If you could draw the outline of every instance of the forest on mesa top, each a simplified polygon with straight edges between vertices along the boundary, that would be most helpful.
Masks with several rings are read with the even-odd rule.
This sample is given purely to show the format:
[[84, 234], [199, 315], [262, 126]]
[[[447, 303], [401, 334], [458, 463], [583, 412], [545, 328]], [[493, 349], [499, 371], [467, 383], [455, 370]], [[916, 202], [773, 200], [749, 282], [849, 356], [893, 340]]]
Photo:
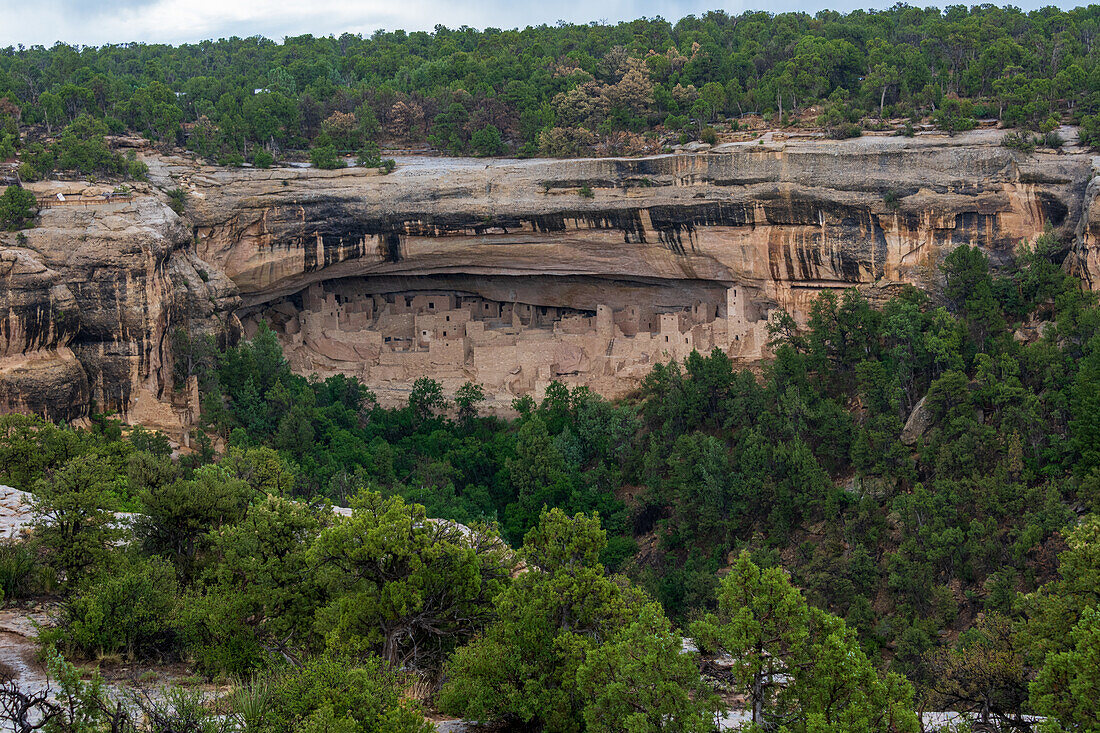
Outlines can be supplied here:
[[30, 157], [43, 175], [52, 167], [47, 148], [19, 151], [33, 139], [54, 135], [78, 120], [81, 132], [134, 131], [161, 142], [183, 144], [201, 155], [228, 165], [308, 149], [376, 155], [375, 145], [428, 145], [449, 153], [544, 155], [643, 152], [671, 139], [713, 138], [712, 125], [735, 127], [749, 115], [760, 115], [771, 125], [820, 124], [836, 136], [851, 136], [866, 128], [913, 130], [905, 121], [929, 120], [948, 132], [967, 128], [986, 118], [1006, 125], [1048, 131], [1062, 121], [1080, 123], [1086, 143], [1100, 139], [1100, 69], [1096, 52], [1100, 7], [1022, 11], [988, 5], [921, 9], [900, 4], [883, 11], [727, 15], [722, 10], [680, 20], [642, 19], [611, 25], [545, 25], [516, 30], [435, 27], [435, 32], [379, 31], [370, 36], [288, 37], [281, 44], [261, 37], [225, 39], [178, 46], [131, 44], [97, 47], [41, 46], [0, 49], [0, 158]]

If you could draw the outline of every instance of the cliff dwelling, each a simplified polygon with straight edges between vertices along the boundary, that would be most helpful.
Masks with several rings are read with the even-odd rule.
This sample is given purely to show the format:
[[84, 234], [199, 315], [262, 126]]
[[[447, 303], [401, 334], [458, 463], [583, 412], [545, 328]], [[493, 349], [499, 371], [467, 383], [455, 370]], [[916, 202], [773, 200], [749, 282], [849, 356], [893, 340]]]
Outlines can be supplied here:
[[520, 300], [516, 288], [498, 284], [506, 299], [495, 299], [470, 290], [414, 289], [387, 291], [367, 277], [315, 283], [295, 294], [257, 308], [243, 317], [246, 337], [253, 335], [262, 321], [268, 323], [278, 336], [295, 371], [324, 377], [339, 373], [355, 375], [377, 390], [382, 401], [403, 401], [413, 381], [424, 374], [437, 379], [449, 393], [466, 381], [481, 383], [493, 404], [505, 406], [515, 397], [529, 394], [539, 398], [551, 380], [588, 387], [608, 396], [622, 395], [635, 387], [657, 362], [684, 359], [693, 349], [706, 353], [716, 347], [739, 359], [758, 359], [767, 339], [767, 314], [756, 307], [742, 286], [707, 290], [720, 297], [693, 300], [680, 307], [653, 307], [644, 298], [631, 305], [596, 304], [592, 310]]

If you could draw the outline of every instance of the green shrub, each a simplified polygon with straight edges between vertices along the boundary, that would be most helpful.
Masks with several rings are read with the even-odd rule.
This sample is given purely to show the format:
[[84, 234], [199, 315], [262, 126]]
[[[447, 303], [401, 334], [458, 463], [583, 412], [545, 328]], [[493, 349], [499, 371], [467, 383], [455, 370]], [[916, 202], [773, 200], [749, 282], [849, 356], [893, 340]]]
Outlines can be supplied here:
[[941, 105], [933, 116], [933, 120], [938, 128], [951, 134], [974, 129], [978, 125], [973, 116], [973, 104], [968, 100], [949, 97], [944, 99]]
[[148, 172], [148, 165], [142, 161], [137, 160], [134, 151], [129, 151], [126, 157], [126, 161], [124, 165], [124, 171], [129, 178], [133, 180], [146, 180]]
[[53, 472], [48, 480], [39, 479], [34, 488], [34, 533], [46, 554], [46, 561], [57, 573], [69, 589], [75, 588], [113, 562], [116, 552], [114, 545], [121, 537], [113, 514], [117, 501], [114, 491], [116, 482], [115, 469], [106, 459], [91, 455], [78, 455]]
[[308, 660], [301, 666], [273, 676], [265, 695], [252, 696], [247, 708], [243, 705], [249, 698], [238, 695], [236, 715], [243, 718], [246, 714], [258, 723], [248, 728], [259, 733], [282, 733], [286, 731], [385, 731], [389, 733], [430, 733], [434, 730], [416, 703], [403, 699], [404, 678], [385, 666], [377, 657], [360, 658], [345, 653], [327, 652]]
[[689, 122], [689, 118], [685, 115], [677, 115], [669, 113], [663, 123], [666, 128], [673, 131], [678, 131], [683, 129]]
[[584, 198], [594, 198], [595, 195], [591, 187], [586, 184], [580, 187], [578, 191], [578, 195]]
[[14, 134], [6, 134], [0, 133], [0, 161], [8, 160], [16, 156], [16, 150], [15, 145], [17, 138]]
[[474, 154], [478, 156], [490, 156], [499, 155], [504, 152], [505, 146], [501, 136], [500, 130], [495, 126], [490, 124], [474, 132], [471, 138], [471, 147]]
[[109, 131], [105, 123], [87, 114], [81, 114], [64, 130], [55, 146], [58, 169], [89, 175], [97, 173], [105, 174], [140, 173], [140, 168], [131, 173], [128, 161], [108, 148], [104, 136]]
[[700, 132], [700, 138], [705, 144], [714, 145], [717, 143], [717, 134], [714, 128], [706, 125]]
[[1002, 138], [1001, 146], [1027, 154], [1033, 153], [1036, 147], [1036, 139], [1026, 132], [1013, 131], [1008, 133]]
[[0, 228], [11, 230], [17, 230], [25, 227], [32, 222], [37, 211], [37, 202], [34, 194], [19, 186], [9, 186], [0, 197]]
[[258, 168], [263, 169], [269, 168], [276, 162], [274, 157], [266, 148], [260, 148], [253, 154], [253, 165]]
[[369, 140], [358, 153], [357, 164], [361, 167], [370, 167], [377, 168], [382, 164], [379, 145], [375, 142]]
[[180, 649], [177, 623], [178, 589], [174, 570], [168, 562], [159, 558], [127, 560], [110, 572], [101, 573], [83, 593], [69, 599], [62, 608], [62, 619], [59, 626], [43, 633], [43, 641], [61, 646], [69, 653], [88, 658], [109, 655], [123, 655], [128, 659], [171, 659], [177, 657]]
[[0, 542], [0, 602], [9, 601], [26, 596], [32, 591], [34, 583], [34, 574], [37, 564], [36, 553], [29, 543], [3, 538]]
[[20, 155], [22, 161], [19, 168], [20, 179], [27, 181], [35, 181], [46, 177], [55, 168], [55, 155], [40, 143], [31, 143]]
[[859, 124], [855, 123], [841, 123], [834, 126], [827, 128], [827, 136], [831, 139], [835, 139], [839, 140], [852, 138], [861, 136], [863, 131]]
[[336, 169], [345, 167], [345, 163], [337, 154], [335, 147], [331, 145], [325, 145], [313, 148], [310, 152], [310, 159], [313, 166], [319, 169]]
[[183, 214], [185, 210], [188, 197], [188, 192], [184, 189], [177, 187], [167, 191], [170, 208], [179, 215]]
[[1042, 138], [1042, 146], [1048, 148], [1059, 149], [1063, 146], [1065, 141], [1058, 132], [1050, 131], [1043, 134]]
[[1100, 147], [1100, 115], [1086, 115], [1081, 118], [1079, 136], [1082, 143], [1091, 147]]
[[378, 166], [379, 170], [382, 174], [387, 175], [393, 171], [396, 167], [396, 163], [394, 159], [391, 158], [382, 160], [380, 165]]
[[218, 165], [229, 167], [242, 167], [244, 163], [244, 157], [239, 153], [235, 152], [231, 152], [220, 155], [217, 161]]

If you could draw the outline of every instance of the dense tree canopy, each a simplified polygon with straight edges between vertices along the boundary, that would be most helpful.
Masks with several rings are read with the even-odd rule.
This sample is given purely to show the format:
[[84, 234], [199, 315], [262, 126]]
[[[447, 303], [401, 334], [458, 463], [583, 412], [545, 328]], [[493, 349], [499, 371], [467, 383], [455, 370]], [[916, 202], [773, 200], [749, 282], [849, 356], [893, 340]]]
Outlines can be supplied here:
[[[438, 382], [417, 379], [404, 406], [386, 409], [354, 378], [307, 379], [292, 373], [271, 330], [227, 349], [181, 332], [173, 341], [178, 382], [199, 379], [203, 416], [190, 453], [174, 458], [165, 438], [97, 415], [84, 430], [19, 415], [0, 416], [0, 481], [35, 493], [34, 542], [0, 546], [0, 586], [8, 598], [61, 593], [60, 626], [42, 636], [68, 655], [187, 661], [204, 674], [246, 676], [305, 692], [318, 679], [346, 685], [351, 671], [384, 685], [412, 684], [393, 667], [423, 673], [435, 703], [465, 716], [565, 730], [698, 730], [715, 708], [698, 659], [676, 647], [682, 624], [706, 652], [721, 651], [733, 660], [732, 684], [760, 724], [792, 730], [910, 730], [914, 706], [957, 709], [1012, 726], [1039, 712], [1067, 730], [1089, 730], [1094, 699], [1100, 555], [1100, 464], [1096, 407], [1100, 386], [1100, 308], [1059, 265], [1062, 246], [1045, 234], [996, 271], [985, 252], [962, 245], [945, 258], [943, 294], [904, 288], [875, 308], [857, 290], [819, 295], [803, 328], [781, 313], [773, 324], [773, 357], [754, 372], [739, 368], [720, 351], [654, 367], [635, 396], [617, 403], [552, 382], [541, 396], [516, 399], [512, 420], [481, 414], [482, 390], [465, 384], [450, 403]], [[346, 700], [312, 698], [308, 706], [278, 712], [322, 729], [357, 729]], [[114, 518], [118, 510], [137, 512], [129, 528]], [[351, 508], [334, 515], [329, 501]]]
[[[290, 37], [279, 43], [260, 37], [223, 39], [179, 46], [132, 44], [86, 47], [65, 46], [0, 49], [0, 159], [22, 144], [19, 129], [40, 128], [53, 136], [79, 122], [78, 132], [91, 132], [90, 118], [105, 131], [133, 130], [155, 140], [184, 143], [201, 155], [232, 165], [290, 149], [317, 148], [325, 165], [341, 164], [336, 153], [360, 153], [368, 143], [430, 145], [449, 153], [573, 155], [598, 142], [600, 150], [627, 152], [638, 148], [637, 135], [657, 128], [700, 132], [706, 124], [748, 114], [775, 115], [776, 121], [817, 104], [823, 123], [834, 136], [858, 135], [860, 118], [929, 117], [947, 131], [969, 129], [979, 117], [1046, 131], [1063, 118], [1082, 122], [1085, 138], [1100, 142], [1100, 74], [1095, 39], [1100, 16], [1095, 5], [1065, 11], [1052, 7], [1027, 12], [990, 5], [919, 8], [900, 4], [886, 10], [777, 14], [755, 11], [732, 16], [720, 10], [671, 22], [659, 17], [607, 24], [539, 26], [513, 30], [436, 27], [433, 32], [379, 31], [370, 36]], [[113, 168], [98, 151], [63, 142], [53, 154], [26, 146], [21, 155], [29, 172], [49, 170], [51, 154], [62, 169]]]

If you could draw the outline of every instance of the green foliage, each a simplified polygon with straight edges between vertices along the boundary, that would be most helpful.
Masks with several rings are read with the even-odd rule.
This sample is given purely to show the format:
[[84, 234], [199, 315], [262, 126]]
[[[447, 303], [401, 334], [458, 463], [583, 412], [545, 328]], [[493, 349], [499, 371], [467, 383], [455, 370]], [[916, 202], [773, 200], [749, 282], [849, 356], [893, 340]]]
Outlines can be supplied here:
[[721, 706], [701, 681], [696, 659], [682, 651], [682, 638], [672, 630], [659, 605], [649, 603], [638, 612], [637, 620], [621, 628], [605, 643], [591, 651], [577, 671], [577, 690], [588, 701], [584, 708], [584, 722], [589, 733], [654, 732], [674, 729], [686, 733], [712, 731], [713, 725], [711, 714]]
[[255, 167], [261, 169], [266, 169], [272, 167], [275, 163], [275, 157], [266, 149], [261, 147], [254, 152], [252, 162]]
[[631, 731], [704, 730], [706, 715], [715, 708], [700, 686], [697, 667], [680, 655], [679, 642], [659, 609], [621, 579], [606, 576], [597, 560], [607, 540], [597, 517], [568, 516], [557, 508], [543, 513], [537, 526], [526, 537], [523, 551], [531, 570], [519, 576], [494, 602], [497, 617], [482, 636], [457, 651], [448, 664], [448, 678], [439, 696], [441, 708], [456, 714], [488, 721], [516, 720], [553, 731], [596, 730]]
[[1094, 606], [1083, 611], [1080, 622], [1073, 627], [1067, 640], [1069, 649], [1048, 656], [1038, 676], [1031, 684], [1031, 698], [1037, 714], [1050, 716], [1059, 722], [1065, 730], [1100, 731], [1100, 714], [1095, 703], [1100, 696], [1100, 609]]
[[253, 492], [244, 481], [232, 477], [220, 466], [207, 465], [196, 470], [192, 479], [174, 479], [169, 475], [160, 475], [141, 482], [136, 486], [144, 512], [134, 521], [134, 535], [149, 553], [161, 555], [170, 560], [185, 577], [189, 577], [196, 558], [206, 540], [207, 533], [238, 522], [242, 519]]
[[489, 124], [473, 133], [470, 141], [471, 151], [478, 156], [493, 156], [502, 154], [505, 150], [505, 145], [503, 141], [499, 130], [496, 126]]
[[56, 164], [58, 169], [87, 175], [97, 173], [108, 175], [121, 175], [141, 178], [143, 174], [140, 168], [131, 168], [125, 158], [109, 149], [104, 138], [109, 129], [104, 122], [85, 113], [77, 117], [62, 133], [55, 146]]
[[169, 202], [169, 207], [179, 215], [181, 215], [185, 212], [188, 196], [187, 190], [177, 187], [167, 191]]
[[38, 566], [38, 559], [34, 548], [28, 543], [12, 539], [0, 539], [0, 603], [13, 601], [27, 596], [34, 588]]
[[42, 632], [43, 641], [64, 648], [67, 654], [77, 654], [86, 658], [119, 655], [131, 660], [172, 660], [180, 651], [177, 616], [178, 592], [174, 568], [167, 562], [156, 557], [124, 561], [109, 571], [99, 575], [79, 594], [68, 599], [63, 607], [60, 626]]
[[501, 591], [509, 568], [508, 556], [497, 537], [479, 528], [467, 529], [449, 522], [428, 520], [421, 505], [408, 505], [399, 497], [385, 498], [371, 491], [355, 497], [352, 515], [323, 530], [311, 550], [311, 560], [332, 601], [318, 613], [317, 628], [331, 639], [374, 650], [391, 665], [422, 664], [427, 660], [438, 660], [473, 634], [489, 620], [491, 600]]
[[910, 685], [897, 675], [879, 676], [842, 620], [807, 605], [800, 592], [791, 586], [786, 573], [780, 568], [759, 569], [743, 551], [729, 574], [720, 582], [717, 613], [709, 614], [691, 627], [700, 649], [725, 651], [734, 659], [733, 677], [741, 692], [747, 696], [756, 726], [793, 718], [790, 730], [814, 731], [818, 730], [917, 731], [919, 727], [911, 707], [913, 695]]
[[324, 169], [337, 169], [345, 167], [345, 162], [337, 153], [336, 148], [330, 144], [313, 148], [310, 152], [310, 161], [315, 168]]
[[376, 142], [371, 141], [366, 143], [360, 151], [357, 160], [357, 165], [364, 167], [372, 167], [376, 168], [381, 166], [382, 162], [380, 154], [380, 148]]
[[45, 552], [47, 564], [54, 569], [67, 587], [75, 587], [112, 560], [112, 544], [122, 536], [113, 516], [114, 503], [110, 494], [110, 484], [113, 478], [110, 467], [104, 460], [88, 455], [74, 457], [64, 464], [48, 479], [38, 480], [34, 492], [34, 533]]
[[1059, 577], [1045, 584], [1032, 593], [1021, 596], [1018, 602], [1026, 620], [1022, 628], [1019, 641], [1035, 664], [1056, 654], [1068, 651], [1072, 629], [1082, 618], [1086, 610], [1097, 605], [1100, 594], [1100, 517], [1089, 515], [1065, 535], [1067, 548], [1059, 557]]
[[201, 667], [211, 672], [223, 672], [242, 676], [261, 668], [269, 662], [269, 649], [301, 648], [311, 641], [314, 615], [323, 598], [308, 552], [320, 529], [320, 520], [304, 506], [282, 498], [270, 497], [251, 508], [243, 521], [212, 536], [206, 569], [197, 592], [186, 600], [188, 646]]
[[1001, 145], [1008, 148], [1027, 154], [1034, 153], [1036, 146], [1036, 140], [1030, 135], [1026, 133], [1014, 132], [1009, 132], [1002, 138]]
[[[631, 151], [633, 135], [658, 126], [679, 130], [694, 120], [708, 124], [732, 115], [754, 114], [791, 122], [791, 113], [842, 98], [855, 117], [831, 129], [849, 133], [861, 115], [931, 117], [946, 131], [969, 129], [976, 116], [997, 117], [1007, 126], [1049, 127], [1051, 118], [1080, 118], [1087, 129], [1095, 127], [1100, 80], [1089, 45], [1098, 10], [1091, 8], [1024, 10], [983, 5], [968, 7], [889, 8], [880, 12], [831, 13], [821, 17], [803, 13], [717, 12], [671, 21], [655, 16], [616, 23], [539, 25], [514, 30], [437, 28], [430, 33], [397, 31], [323, 38], [306, 35], [272, 41], [256, 36], [177, 46], [32, 47], [15, 49], [0, 61], [0, 138], [37, 125], [51, 134], [85, 115], [166, 143], [182, 141], [203, 157], [237, 165], [256, 147], [305, 150], [331, 145], [338, 151], [358, 150], [368, 140], [435, 147], [452, 153], [502, 154], [491, 127], [522, 154], [574, 155], [594, 149]], [[1049, 48], [1058, 45], [1057, 63], [1052, 63]]]
[[31, 224], [37, 212], [37, 200], [33, 193], [18, 186], [8, 186], [0, 197], [0, 228], [11, 230], [16, 230], [24, 228]]
[[928, 656], [930, 687], [934, 695], [932, 704], [953, 710], [966, 711], [976, 714], [983, 725], [990, 725], [995, 721], [1004, 726], [1010, 726], [1020, 721], [1028, 696], [1028, 669], [1024, 652], [1017, 643], [1011, 619], [998, 614], [991, 614], [984, 617], [962, 635], [956, 647], [933, 650]]
[[951, 134], [974, 129], [978, 125], [973, 116], [973, 104], [968, 100], [948, 97], [943, 100], [940, 107], [933, 116], [933, 120], [938, 128]]
[[381, 733], [429, 733], [434, 729], [417, 706], [402, 698], [403, 679], [378, 659], [370, 657], [360, 658], [344, 653], [332, 651], [310, 658], [303, 665], [271, 676], [261, 705], [255, 706], [250, 715], [254, 721], [247, 728], [262, 733], [278, 733], [289, 731], [368, 733], [374, 731]]

